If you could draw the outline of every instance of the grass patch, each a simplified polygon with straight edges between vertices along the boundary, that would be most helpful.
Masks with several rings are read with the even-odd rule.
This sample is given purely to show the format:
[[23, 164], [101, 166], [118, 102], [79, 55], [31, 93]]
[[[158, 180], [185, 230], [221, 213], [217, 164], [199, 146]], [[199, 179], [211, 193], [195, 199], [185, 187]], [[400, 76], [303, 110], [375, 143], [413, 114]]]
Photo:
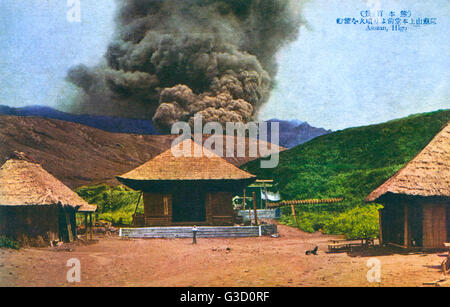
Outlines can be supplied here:
[[6, 248], [15, 249], [19, 249], [20, 247], [20, 246], [19, 242], [16, 241], [9, 238], [5, 236], [0, 236], [0, 248]]

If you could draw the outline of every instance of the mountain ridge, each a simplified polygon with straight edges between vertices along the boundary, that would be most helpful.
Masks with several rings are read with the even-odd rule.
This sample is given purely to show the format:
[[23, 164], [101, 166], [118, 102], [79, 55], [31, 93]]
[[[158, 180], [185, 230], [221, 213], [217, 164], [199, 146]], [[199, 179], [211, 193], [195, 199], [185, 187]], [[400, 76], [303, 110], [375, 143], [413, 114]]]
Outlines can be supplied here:
[[[102, 183], [113, 185], [119, 184], [115, 177], [130, 171], [171, 147], [174, 140], [180, 136], [176, 135], [154, 135], [115, 133], [67, 121], [31, 116], [20, 116], [0, 115], [0, 166], [4, 163], [9, 155], [15, 150], [24, 152], [40, 164], [53, 175], [71, 188]], [[223, 157], [229, 162], [238, 166], [256, 158], [249, 155], [241, 157], [236, 154], [237, 146], [235, 146], [235, 154], [231, 157]], [[246, 140], [246, 153], [248, 153], [250, 141]], [[203, 141], [211, 136], [203, 135]]]
[[77, 115], [57, 110], [48, 106], [34, 105], [18, 108], [11, 107], [3, 105], [0, 105], [0, 114], [15, 116], [35, 116], [45, 118], [61, 120], [84, 125], [110, 132], [119, 133], [137, 134], [158, 135], [160, 134], [150, 120], [132, 119], [109, 116], [104, 116], [84, 114]]
[[266, 121], [268, 124], [268, 139], [269, 143], [272, 139], [271, 132], [271, 124], [275, 122], [279, 122], [279, 142], [280, 146], [287, 148], [291, 148], [296, 146], [307, 142], [319, 136], [331, 133], [331, 130], [327, 130], [323, 128], [319, 128], [311, 126], [308, 122], [297, 120], [287, 120], [271, 119]]
[[[55, 109], [47, 106], [37, 105], [32, 105], [18, 108], [0, 105], [0, 114], [15, 116], [36, 116], [44, 118], [55, 119], [80, 124], [110, 132], [134, 134], [157, 135], [161, 134], [153, 124], [151, 120], [131, 119], [118, 117], [83, 114], [72, 114]], [[288, 120], [271, 119], [267, 121], [269, 130], [268, 136], [271, 140], [270, 131], [271, 123], [278, 122], [280, 125], [279, 145], [288, 148], [304, 143], [318, 136], [329, 133], [332, 131], [311, 126], [307, 123], [296, 119]]]

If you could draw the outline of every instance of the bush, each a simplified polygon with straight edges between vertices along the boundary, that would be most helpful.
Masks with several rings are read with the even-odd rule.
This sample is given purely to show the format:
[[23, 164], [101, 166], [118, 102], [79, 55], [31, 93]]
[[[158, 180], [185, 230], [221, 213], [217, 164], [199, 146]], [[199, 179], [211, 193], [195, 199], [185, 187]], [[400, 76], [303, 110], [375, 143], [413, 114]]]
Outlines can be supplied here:
[[0, 248], [6, 248], [19, 249], [20, 247], [20, 246], [19, 242], [16, 241], [9, 238], [5, 236], [0, 236]]
[[378, 237], [379, 231], [379, 223], [378, 210], [382, 207], [378, 205], [368, 205], [366, 206], [360, 206], [340, 214], [335, 218], [330, 220], [324, 227], [324, 233], [331, 234], [343, 234], [348, 239], [369, 239]]
[[132, 221], [132, 213], [134, 212], [126, 212], [118, 210], [114, 212], [102, 213], [98, 215], [97, 219], [100, 220], [111, 222], [113, 225], [118, 226], [126, 226], [131, 225]]
[[326, 234], [335, 234], [344, 235], [348, 239], [366, 239], [378, 237], [379, 226], [378, 221], [378, 209], [382, 206], [376, 205], [368, 205], [366, 206], [358, 206], [352, 209], [347, 210], [343, 212], [337, 211], [325, 210], [321, 212], [311, 211], [306, 206], [305, 211], [301, 208], [296, 209], [298, 225], [296, 225], [294, 217], [290, 214], [284, 213], [279, 223], [298, 228], [306, 232], [312, 233], [317, 231], [321, 231]]
[[297, 227], [306, 232], [312, 233], [318, 231], [322, 231], [323, 228], [337, 215], [329, 212], [317, 213], [319, 212], [297, 212], [298, 225], [296, 225], [294, 217], [291, 215], [283, 215], [281, 219], [280, 218], [280, 223], [288, 226]]

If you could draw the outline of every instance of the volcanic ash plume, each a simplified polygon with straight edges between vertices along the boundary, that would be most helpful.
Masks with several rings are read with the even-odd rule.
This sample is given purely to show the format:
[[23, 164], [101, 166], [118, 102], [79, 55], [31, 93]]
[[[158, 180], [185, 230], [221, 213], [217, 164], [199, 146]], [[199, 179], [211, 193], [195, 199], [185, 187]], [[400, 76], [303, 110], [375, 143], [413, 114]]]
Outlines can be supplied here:
[[117, 28], [114, 41], [110, 44], [105, 56], [105, 62], [92, 69], [81, 64], [68, 72], [67, 79], [81, 89], [82, 93], [73, 109], [80, 112], [141, 118], [153, 118], [154, 123], [163, 131], [168, 131], [173, 123], [179, 121], [191, 121], [195, 114], [201, 113], [204, 122], [215, 121], [222, 122], [248, 122], [254, 118], [260, 106], [267, 101], [276, 71], [275, 53], [285, 44], [296, 39], [300, 24], [298, 0], [127, 0], [118, 2]]

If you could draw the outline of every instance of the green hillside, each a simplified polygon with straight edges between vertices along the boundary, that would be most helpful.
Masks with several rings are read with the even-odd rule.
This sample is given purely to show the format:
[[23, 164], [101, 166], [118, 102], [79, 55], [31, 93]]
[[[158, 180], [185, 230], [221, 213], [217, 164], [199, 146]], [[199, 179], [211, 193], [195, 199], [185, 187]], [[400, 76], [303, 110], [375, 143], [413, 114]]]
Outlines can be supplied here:
[[[364, 215], [359, 210], [375, 210], [375, 206], [364, 205], [363, 200], [368, 194], [391, 176], [416, 155], [438, 132], [445, 123], [450, 120], [450, 110], [442, 110], [434, 112], [419, 114], [381, 124], [347, 129], [316, 138], [311, 141], [281, 153], [278, 167], [274, 169], [261, 169], [259, 160], [253, 161], [241, 167], [263, 179], [274, 179], [278, 184], [282, 198], [286, 200], [316, 198], [345, 197], [344, 203], [329, 205], [299, 207], [300, 212], [301, 228], [310, 231], [321, 229], [333, 233], [340, 232], [335, 223], [346, 216], [350, 219], [357, 215]], [[368, 215], [372, 220], [367, 222], [373, 228], [375, 215], [370, 211]], [[292, 219], [287, 219], [286, 223], [292, 223]], [[366, 208], [359, 208], [362, 204]]]
[[[75, 190], [78, 194], [78, 195], [91, 204], [95, 204], [98, 206], [97, 213], [97, 217], [98, 219], [111, 222], [115, 225], [130, 225], [132, 221], [132, 216], [136, 208], [137, 200], [138, 202], [140, 192], [132, 190], [123, 186], [110, 186], [103, 184], [99, 185], [91, 186], [84, 186]], [[139, 207], [137, 212], [142, 213], [143, 209], [141, 198]]]

